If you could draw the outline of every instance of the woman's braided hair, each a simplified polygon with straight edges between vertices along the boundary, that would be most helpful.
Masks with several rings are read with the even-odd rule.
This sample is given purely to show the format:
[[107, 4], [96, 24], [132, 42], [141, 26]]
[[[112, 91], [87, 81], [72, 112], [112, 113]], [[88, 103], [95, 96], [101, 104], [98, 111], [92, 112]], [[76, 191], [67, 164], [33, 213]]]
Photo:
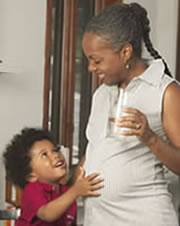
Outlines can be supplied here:
[[141, 57], [142, 51], [142, 41], [144, 41], [146, 47], [151, 56], [155, 59], [161, 58], [165, 66], [165, 73], [172, 76], [167, 65], [165, 61], [158, 52], [153, 46], [150, 37], [150, 22], [148, 18], [146, 9], [137, 3], [126, 4], [123, 3], [119, 4], [115, 4], [109, 8], [105, 8], [101, 13], [93, 17], [86, 27], [85, 32], [91, 32], [102, 37], [115, 49], [120, 49], [124, 45], [130, 43], [133, 47], [134, 55], [137, 57]]

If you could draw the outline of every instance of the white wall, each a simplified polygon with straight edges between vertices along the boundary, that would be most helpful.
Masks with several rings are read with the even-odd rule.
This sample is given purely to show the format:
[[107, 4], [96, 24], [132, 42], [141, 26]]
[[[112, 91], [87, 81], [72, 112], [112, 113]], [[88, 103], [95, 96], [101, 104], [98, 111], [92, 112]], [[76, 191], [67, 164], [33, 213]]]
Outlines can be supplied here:
[[[139, 3], [146, 8], [148, 12], [148, 16], [150, 20], [151, 31], [150, 35], [154, 46], [164, 58], [168, 64], [171, 72], [174, 76], [175, 75], [176, 63], [176, 53], [177, 31], [178, 9], [178, 0], [128, 0], [124, 0], [125, 4], [126, 3], [136, 2]], [[147, 56], [147, 54], [144, 55]]]
[[[2, 153], [5, 146], [11, 137], [25, 126], [42, 126], [43, 92], [44, 60], [45, 33], [46, 7], [46, 0], [0, 0], [0, 58], [7, 64], [14, 67], [14, 73], [0, 73], [0, 148], [1, 162], [2, 160]], [[0, 165], [0, 208], [2, 208], [4, 204], [4, 168], [2, 162]]]

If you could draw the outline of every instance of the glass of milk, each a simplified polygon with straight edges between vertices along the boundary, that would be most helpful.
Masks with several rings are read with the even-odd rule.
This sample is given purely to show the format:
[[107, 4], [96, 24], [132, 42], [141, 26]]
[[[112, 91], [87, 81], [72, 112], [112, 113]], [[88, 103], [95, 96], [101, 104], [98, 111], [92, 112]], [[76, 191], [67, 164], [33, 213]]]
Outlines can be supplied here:
[[110, 111], [109, 119], [108, 124], [108, 134], [106, 134], [110, 137], [117, 137], [121, 136], [120, 132], [129, 129], [127, 128], [119, 127], [116, 122], [116, 120], [117, 120], [124, 115], [126, 115], [126, 113], [121, 110], [126, 107], [127, 107], [128, 95], [126, 90], [122, 88], [119, 89], [118, 101], [117, 99], [116, 104], [113, 105], [111, 110]]

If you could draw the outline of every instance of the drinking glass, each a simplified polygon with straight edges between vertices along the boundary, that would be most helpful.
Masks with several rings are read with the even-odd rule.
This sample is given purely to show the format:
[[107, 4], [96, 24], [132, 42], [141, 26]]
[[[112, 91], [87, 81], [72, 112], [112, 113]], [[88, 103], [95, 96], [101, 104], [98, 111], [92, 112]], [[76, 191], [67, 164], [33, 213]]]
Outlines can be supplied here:
[[125, 107], [127, 107], [128, 95], [126, 90], [122, 88], [119, 89], [119, 94], [118, 99], [112, 108], [110, 112], [108, 126], [108, 136], [111, 137], [117, 137], [121, 136], [120, 132], [129, 129], [124, 127], [119, 127], [117, 124], [117, 120], [121, 117], [127, 114], [121, 110]]

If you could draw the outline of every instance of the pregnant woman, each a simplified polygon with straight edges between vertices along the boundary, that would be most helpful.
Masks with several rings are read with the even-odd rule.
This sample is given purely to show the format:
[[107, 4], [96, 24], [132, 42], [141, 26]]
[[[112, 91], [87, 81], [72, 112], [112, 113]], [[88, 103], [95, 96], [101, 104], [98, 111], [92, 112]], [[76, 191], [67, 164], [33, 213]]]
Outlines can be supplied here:
[[[180, 174], [180, 88], [176, 80], [172, 78], [168, 68], [166, 62], [154, 48], [149, 36], [150, 28], [146, 10], [136, 2], [129, 4], [117, 4], [105, 9], [98, 15], [92, 18], [88, 24], [85, 31], [82, 42], [83, 50], [89, 62], [88, 67], [89, 71], [98, 77], [102, 84], [94, 93], [92, 101], [92, 106], [86, 133], [87, 133], [88, 143], [85, 159], [85, 169], [87, 174], [97, 171], [104, 177], [104, 188], [101, 189], [101, 196], [86, 198], [85, 203], [85, 215], [84, 226], [178, 226], [178, 219], [172, 203], [172, 198], [167, 188], [167, 182], [164, 175], [166, 167], [178, 174]], [[109, 122], [113, 120], [109, 115], [113, 108], [116, 108], [119, 92], [122, 87], [128, 95], [127, 104], [128, 107], [123, 109], [125, 115], [114, 121], [118, 126], [126, 129], [121, 131], [116, 137], [108, 136], [108, 130]], [[143, 42], [153, 59], [147, 60], [143, 59], [141, 55]]]

